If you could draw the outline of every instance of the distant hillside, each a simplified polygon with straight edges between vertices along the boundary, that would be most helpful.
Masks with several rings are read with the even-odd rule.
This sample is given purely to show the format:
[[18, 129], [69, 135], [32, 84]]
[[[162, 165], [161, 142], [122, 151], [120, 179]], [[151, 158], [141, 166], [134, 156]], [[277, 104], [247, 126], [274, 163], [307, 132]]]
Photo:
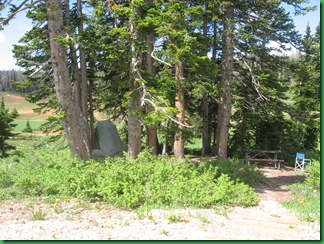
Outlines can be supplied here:
[[29, 121], [31, 128], [32, 126], [33, 131], [40, 131], [39, 129], [40, 125], [44, 123], [46, 119], [50, 114], [49, 113], [45, 114], [38, 114], [33, 111], [33, 109], [38, 107], [36, 105], [28, 102], [22, 97], [17, 94], [4, 92], [0, 92], [0, 98], [2, 97], [4, 98], [5, 106], [10, 109], [16, 108], [19, 114], [19, 117], [13, 122], [17, 124], [14, 131], [21, 132], [26, 126], [27, 121]]

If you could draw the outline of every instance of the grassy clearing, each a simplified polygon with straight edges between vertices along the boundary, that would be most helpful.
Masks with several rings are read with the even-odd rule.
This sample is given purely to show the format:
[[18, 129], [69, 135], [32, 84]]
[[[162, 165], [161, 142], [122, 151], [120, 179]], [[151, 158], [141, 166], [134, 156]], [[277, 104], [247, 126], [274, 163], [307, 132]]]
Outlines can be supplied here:
[[46, 137], [41, 136], [37, 136], [31, 133], [23, 133], [25, 134], [20, 134], [14, 137], [7, 141], [8, 143], [9, 144], [14, 146], [19, 151], [13, 151], [10, 153], [15, 154], [19, 153], [20, 148], [21, 149], [33, 150], [40, 145], [46, 143]]
[[13, 132], [16, 132], [21, 133], [24, 128], [26, 128], [26, 124], [28, 120], [33, 131], [38, 132], [40, 131], [40, 125], [44, 123], [46, 120], [47, 115], [40, 115], [34, 112], [33, 109], [37, 108], [37, 106], [28, 102], [22, 97], [17, 94], [4, 93], [0, 93], [0, 98], [1, 96], [4, 98], [5, 106], [10, 109], [12, 109], [16, 108], [19, 114], [18, 118], [14, 120], [14, 123], [18, 125], [15, 127]]
[[18, 125], [15, 128], [14, 132], [22, 132], [26, 127], [27, 121], [29, 121], [31, 127], [34, 132], [36, 132], [40, 131], [40, 127], [44, 122], [45, 124], [45, 120], [35, 120], [25, 119], [21, 119], [17, 118], [19, 119], [15, 119], [13, 123]]
[[32, 104], [28, 102], [22, 97], [17, 94], [9, 93], [1, 93], [0, 91], [0, 97], [1, 95], [4, 99], [4, 100], [6, 107], [11, 109], [16, 108], [19, 112], [20, 110], [23, 118], [26, 113], [28, 110], [28, 112], [33, 110], [33, 108], [36, 108], [35, 104]]

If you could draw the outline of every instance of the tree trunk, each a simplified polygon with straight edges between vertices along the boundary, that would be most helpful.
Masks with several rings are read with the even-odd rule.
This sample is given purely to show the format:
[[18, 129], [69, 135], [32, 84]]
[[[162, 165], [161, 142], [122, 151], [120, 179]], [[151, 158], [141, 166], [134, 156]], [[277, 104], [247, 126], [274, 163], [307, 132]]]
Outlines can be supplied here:
[[202, 155], [205, 155], [203, 156], [210, 154], [211, 150], [211, 136], [210, 119], [209, 104], [208, 100], [209, 100], [208, 94], [207, 96], [205, 92], [203, 95], [203, 126], [202, 145]]
[[[84, 50], [82, 45], [80, 44], [79, 43], [80, 63], [80, 68], [81, 80], [80, 89], [81, 87], [80, 96], [81, 100], [80, 101], [80, 105], [84, 120], [83, 123], [85, 123], [89, 129], [85, 132], [87, 137], [87, 141], [91, 142], [90, 128], [94, 127], [93, 126], [93, 122], [91, 119], [88, 121], [89, 116], [88, 105], [89, 88], [88, 85], [87, 71], [86, 58]], [[77, 0], [77, 13], [79, 26], [78, 24], [78, 32], [81, 33], [84, 31], [83, 23], [82, 6], [81, 0]], [[92, 154], [92, 144], [90, 143], [91, 152]], [[90, 127], [88, 127], [88, 122], [90, 122]]]
[[[147, 140], [146, 142], [148, 147], [152, 149], [152, 154], [157, 156], [158, 152], [158, 139], [157, 135], [156, 126], [154, 125], [149, 125], [147, 126], [146, 127], [146, 136]], [[146, 39], [146, 44], [148, 48], [148, 52], [146, 54], [146, 67], [147, 71], [153, 75], [154, 75], [156, 71], [155, 70], [153, 57], [152, 59], [151, 54], [153, 51], [154, 35], [150, 34]], [[147, 104], [147, 112], [151, 112], [154, 109], [151, 104]]]
[[[138, 75], [139, 70], [138, 63], [141, 63], [141, 56], [136, 49], [136, 45], [135, 41], [139, 39], [139, 34], [134, 22], [134, 16], [132, 16], [129, 21], [130, 25], [130, 31], [132, 36], [131, 47], [131, 53], [132, 55], [130, 67], [130, 99], [128, 105], [128, 154], [133, 157], [137, 157], [141, 150], [141, 125], [139, 115], [141, 108], [140, 94], [139, 85], [140, 87], [139, 80], [139, 73]], [[140, 14], [140, 9], [137, 7], [133, 7], [133, 15]]]
[[[207, 93], [205, 92], [204, 91], [203, 98], [203, 102], [202, 106], [203, 110], [203, 129], [202, 134], [203, 132], [202, 139], [202, 155], [206, 155], [210, 154], [211, 148], [211, 138], [210, 121], [209, 114], [210, 116], [209, 109], [209, 97]], [[203, 24], [203, 36], [207, 37], [207, 20], [205, 17]], [[208, 2], [205, 2], [204, 5], [204, 11], [207, 11], [208, 7]]]
[[[88, 115], [88, 91], [87, 72], [87, 68], [85, 54], [82, 45], [79, 45], [80, 61], [81, 84], [80, 86], [81, 90], [81, 99], [80, 104], [81, 102], [81, 108], [84, 115]], [[79, 33], [81, 33], [84, 31], [83, 22], [82, 9], [82, 5], [81, 0], [77, 0], [77, 8], [78, 24], [79, 22], [78, 29]]]
[[[74, 88], [74, 99], [76, 103], [79, 103], [81, 100], [81, 91], [80, 93], [81, 87], [80, 88], [81, 81], [80, 74], [79, 70], [78, 65], [77, 51], [74, 43], [73, 43], [69, 45], [70, 50], [71, 68], [72, 76], [72, 80]], [[69, 0], [65, 0], [64, 2], [65, 6], [65, 21], [67, 26], [69, 26], [71, 25], [70, 9]], [[69, 33], [69, 35], [72, 35], [72, 33]]]
[[179, 124], [178, 129], [179, 129], [175, 135], [174, 144], [173, 148], [175, 156], [181, 159], [184, 158], [184, 147], [183, 128], [185, 117], [185, 105], [184, 96], [183, 83], [184, 75], [183, 64], [184, 63], [180, 62], [175, 64], [175, 70], [176, 86], [176, 90], [175, 107], [178, 109], [177, 120]]
[[141, 108], [140, 99], [139, 86], [135, 80], [134, 83], [131, 87], [131, 95], [128, 106], [129, 111], [128, 112], [128, 154], [133, 157], [137, 157], [137, 156], [141, 151], [141, 126], [140, 119], [138, 115], [139, 111], [140, 106]]
[[217, 121], [217, 125], [216, 152], [219, 158], [227, 158], [228, 137], [229, 125], [231, 113], [231, 104], [232, 100], [231, 93], [231, 88], [233, 76], [233, 57], [234, 53], [233, 42], [234, 37], [233, 30], [234, 9], [234, 5], [230, 5], [226, 7], [224, 23], [223, 42], [222, 54], [221, 61], [221, 76], [220, 80], [221, 86], [221, 90], [219, 95], [219, 99], [220, 103], [218, 106]]
[[[80, 61], [80, 70], [78, 63], [77, 50], [74, 43], [70, 45], [70, 51], [72, 67], [72, 73], [74, 88], [74, 97], [75, 103], [80, 105], [81, 110], [84, 121], [80, 123], [88, 124], [88, 113], [87, 109], [88, 105], [87, 100], [88, 102], [88, 96], [87, 75], [85, 57], [83, 50], [81, 45], [79, 45]], [[83, 32], [82, 5], [80, 0], [78, 0], [77, 5], [77, 13], [79, 20], [78, 32], [80, 33]], [[69, 0], [65, 0], [65, 7], [66, 11], [65, 16], [66, 25], [69, 26], [71, 25], [70, 20], [70, 11]], [[92, 145], [90, 137], [90, 129], [93, 125], [92, 126], [93, 121], [90, 119], [90, 128], [86, 132], [88, 139], [87, 141], [90, 141], [90, 148], [92, 148]], [[92, 150], [89, 151], [92, 152]]]
[[54, 77], [55, 90], [58, 103], [62, 112], [64, 113], [63, 124], [66, 134], [68, 143], [73, 157], [76, 156], [81, 160], [88, 160], [91, 156], [90, 142], [87, 136], [88, 125], [83, 122], [87, 120], [82, 113], [79, 104], [73, 100], [71, 84], [67, 63], [66, 49], [59, 43], [59, 38], [64, 38], [65, 34], [63, 24], [62, 6], [60, 0], [46, 0], [46, 6], [48, 18], [48, 26], [50, 42], [52, 66]]

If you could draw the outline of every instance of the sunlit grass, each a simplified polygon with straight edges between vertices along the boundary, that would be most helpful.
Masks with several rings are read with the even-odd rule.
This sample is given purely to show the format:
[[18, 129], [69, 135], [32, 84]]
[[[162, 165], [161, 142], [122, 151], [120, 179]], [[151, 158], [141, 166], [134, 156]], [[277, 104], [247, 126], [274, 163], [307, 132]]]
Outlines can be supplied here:
[[19, 119], [15, 119], [13, 123], [17, 125], [16, 126], [14, 129], [14, 132], [22, 132], [26, 127], [27, 121], [29, 121], [31, 127], [34, 132], [39, 131], [40, 131], [40, 126], [46, 122], [46, 120], [37, 120], [25, 119], [21, 119], [17, 118]]
[[17, 119], [14, 120], [14, 124], [17, 124], [13, 131], [16, 132], [22, 132], [22, 130], [27, 127], [25, 126], [28, 120], [33, 131], [40, 131], [40, 125], [44, 123], [46, 120], [44, 115], [40, 115], [34, 112], [33, 109], [37, 108], [37, 106], [38, 105], [27, 102], [23, 97], [19, 96], [19, 94], [9, 93], [2, 93], [4, 92], [0, 93], [0, 98], [3, 97], [4, 99], [5, 104], [6, 108], [11, 109], [17, 109], [19, 115]]
[[292, 189], [295, 193], [295, 198], [289, 201], [283, 203], [283, 205], [289, 209], [290, 209], [297, 213], [299, 219], [303, 221], [313, 222], [316, 221], [320, 222], [320, 192], [317, 190], [312, 188], [312, 187], [302, 184], [298, 183], [300, 184], [296, 184], [291, 187]]

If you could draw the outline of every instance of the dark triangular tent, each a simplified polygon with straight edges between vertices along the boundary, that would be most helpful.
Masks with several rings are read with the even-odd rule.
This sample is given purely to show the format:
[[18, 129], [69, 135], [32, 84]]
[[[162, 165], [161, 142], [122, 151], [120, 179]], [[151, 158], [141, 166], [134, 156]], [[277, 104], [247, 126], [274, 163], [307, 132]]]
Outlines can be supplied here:
[[102, 120], [104, 121], [99, 121], [94, 125], [95, 131], [95, 141], [93, 146], [93, 150], [92, 152], [93, 156], [97, 156], [104, 157], [109, 156], [120, 155], [121, 156], [123, 152], [124, 146], [123, 142], [121, 140], [116, 127], [110, 120]]

